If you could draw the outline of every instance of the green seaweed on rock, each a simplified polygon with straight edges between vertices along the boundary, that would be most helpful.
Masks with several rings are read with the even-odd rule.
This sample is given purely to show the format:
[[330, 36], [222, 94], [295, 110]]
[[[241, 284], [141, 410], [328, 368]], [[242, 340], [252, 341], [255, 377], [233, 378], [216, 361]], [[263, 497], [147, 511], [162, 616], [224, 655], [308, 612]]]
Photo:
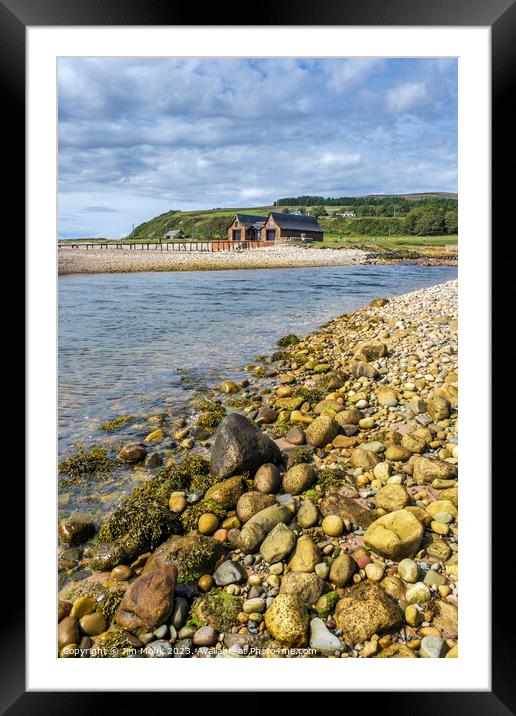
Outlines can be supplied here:
[[218, 503], [208, 499], [205, 499], [187, 508], [180, 516], [181, 524], [186, 532], [197, 528], [197, 526], [200, 516], [205, 513], [213, 513], [219, 518], [223, 518], [226, 514], [226, 509]]
[[119, 605], [124, 595], [125, 591], [124, 589], [114, 589], [108, 591], [106, 595], [99, 600], [97, 606], [97, 611], [101, 612], [108, 623], [113, 621], [115, 612]]
[[242, 598], [227, 593], [220, 589], [216, 589], [207, 594], [196, 598], [192, 606], [189, 618], [188, 623], [196, 627], [200, 627], [205, 625], [209, 625], [220, 631], [226, 631], [238, 623], [238, 615], [242, 607]]
[[60, 486], [64, 488], [73, 485], [77, 485], [87, 480], [98, 480], [107, 479], [112, 473], [117, 466], [116, 461], [109, 456], [105, 448], [96, 446], [87, 450], [81, 445], [79, 445], [75, 454], [70, 457], [63, 460], [58, 465], [59, 473], [69, 476], [60, 480]]
[[99, 430], [105, 432], [114, 432], [118, 430], [122, 427], [135, 420], [135, 416], [121, 416], [108, 421], [103, 423], [99, 426]]

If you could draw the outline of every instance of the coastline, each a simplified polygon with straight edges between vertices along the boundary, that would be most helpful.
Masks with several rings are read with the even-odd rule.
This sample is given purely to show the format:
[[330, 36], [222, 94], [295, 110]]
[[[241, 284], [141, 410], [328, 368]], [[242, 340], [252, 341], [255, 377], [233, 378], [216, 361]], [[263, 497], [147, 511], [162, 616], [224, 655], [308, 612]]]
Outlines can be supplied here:
[[[182, 656], [278, 656], [273, 649], [312, 647], [318, 656], [457, 656], [457, 419], [456, 386], [457, 280], [373, 303], [329, 322], [318, 331], [302, 338], [288, 337], [272, 356], [247, 367], [250, 379], [236, 384], [226, 380], [211, 391], [203, 411], [179, 427], [165, 416], [150, 416], [142, 429], [137, 460], [123, 460], [127, 470], [145, 473], [150, 491], [159, 464], [161, 479], [179, 480], [177, 461], [194, 454], [210, 458], [215, 474], [196, 481], [212, 485], [197, 503], [186, 504], [191, 484], [175, 490], [184, 535], [168, 538], [157, 550], [142, 541], [133, 555], [127, 553], [119, 535], [112, 544], [79, 546], [80, 558], [70, 566], [70, 546], [60, 554], [71, 574], [86, 570], [73, 599], [69, 598], [70, 582], [61, 593], [63, 618], [73, 620], [76, 601], [86, 598], [88, 583], [112, 591], [115, 569], [127, 576], [116, 583], [120, 598], [150, 571], [144, 561], [154, 559], [154, 569], [166, 571], [160, 560], [173, 552], [178, 571], [173, 578], [176, 600], [191, 612], [179, 620], [174, 611], [145, 632], [130, 628], [121, 609], [112, 612], [101, 633], [89, 635], [81, 626], [67, 622], [71, 634], [92, 646], [110, 643], [124, 626], [142, 656], [173, 655], [178, 647]], [[238, 431], [214, 429], [236, 411], [251, 418], [276, 447], [258, 464], [278, 465], [274, 490], [260, 488], [255, 466], [241, 464], [229, 473], [220, 441], [238, 441]], [[249, 551], [241, 542], [245, 529], [244, 508], [258, 515], [265, 505], [283, 504], [282, 530], [292, 530], [298, 544], [278, 561], [263, 558], [263, 544]], [[401, 543], [407, 525], [420, 537], [400, 554], [369, 534], [369, 528], [387, 515], [396, 516]], [[219, 555], [213, 564], [194, 567], [187, 555], [200, 539]], [[371, 612], [381, 611], [388, 623], [378, 623], [368, 612], [358, 628], [347, 612], [357, 599], [371, 603]], [[221, 593], [235, 608], [225, 622], [216, 619], [210, 610]], [[235, 572], [228, 583], [217, 576], [223, 551], [227, 571]], [[340, 518], [340, 532], [334, 535], [325, 523], [328, 517]], [[200, 519], [205, 514], [215, 517], [216, 527], [202, 530]], [[314, 523], [305, 525], [300, 513], [311, 511], [317, 515]], [[346, 562], [348, 577], [339, 577], [335, 565]], [[175, 441], [175, 456], [167, 462], [165, 448]], [[188, 563], [188, 579], [182, 571], [181, 554]], [[106, 594], [98, 591], [95, 598], [100, 605]], [[212, 638], [203, 644], [199, 631]], [[249, 653], [262, 646], [265, 653]], [[238, 477], [247, 471], [251, 480]], [[303, 568], [296, 567], [296, 554]]]
[[[158, 251], [83, 249], [60, 248], [58, 252], [58, 275], [110, 273], [160, 272], [191, 271], [240, 270], [335, 266], [343, 265], [398, 263], [400, 259], [382, 259], [380, 255], [370, 259], [367, 252], [355, 249], [305, 248], [284, 246], [264, 249], [257, 249], [240, 252], [220, 252], [214, 253]], [[420, 263], [426, 265], [445, 264], [456, 265], [452, 258], [436, 259], [410, 259], [409, 263]]]

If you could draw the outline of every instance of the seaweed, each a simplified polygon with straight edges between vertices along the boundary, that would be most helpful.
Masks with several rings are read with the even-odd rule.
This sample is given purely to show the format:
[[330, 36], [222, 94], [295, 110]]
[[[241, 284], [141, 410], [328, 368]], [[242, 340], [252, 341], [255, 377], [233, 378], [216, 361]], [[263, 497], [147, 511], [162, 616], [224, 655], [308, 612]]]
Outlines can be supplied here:
[[349, 479], [345, 470], [338, 468], [326, 468], [318, 473], [317, 482], [321, 488], [321, 492], [325, 492], [333, 486], [341, 487], [344, 483], [349, 483]]
[[218, 503], [208, 499], [204, 499], [194, 505], [190, 506], [181, 514], [180, 519], [182, 525], [185, 531], [196, 529], [200, 516], [205, 513], [214, 513], [219, 518], [226, 516], [226, 509]]
[[60, 482], [60, 486], [64, 488], [73, 485], [77, 485], [87, 480], [100, 480], [107, 479], [112, 473], [117, 466], [116, 461], [109, 456], [106, 448], [94, 446], [87, 451], [82, 445], [78, 445], [76, 454], [61, 461], [58, 466], [59, 473], [67, 475], [69, 479], [63, 478]]
[[281, 347], [286, 347], [290, 346], [295, 345], [301, 341], [295, 334], [289, 334], [277, 340], [277, 345]]
[[109, 624], [113, 621], [115, 612], [124, 596], [125, 590], [121, 589], [108, 590], [108, 593], [99, 600], [97, 605], [97, 609], [104, 617]]
[[214, 431], [222, 419], [225, 417], [226, 411], [223, 405], [204, 399], [200, 399], [195, 402], [197, 406], [201, 411], [196, 420], [196, 426], [204, 428], [211, 431]]
[[287, 470], [298, 464], [311, 462], [313, 457], [313, 448], [305, 446], [299, 446], [294, 448], [287, 453], [287, 459], [286, 466]]
[[242, 607], [242, 598], [228, 593], [216, 588], [208, 594], [196, 598], [192, 606], [189, 618], [188, 623], [196, 627], [200, 627], [204, 625], [209, 625], [220, 631], [226, 631], [238, 623], [238, 615]]
[[325, 398], [327, 391], [319, 386], [303, 386], [296, 389], [293, 394], [294, 397], [300, 397], [311, 404], [319, 402]]
[[138, 643], [132, 635], [120, 627], [114, 626], [97, 638], [95, 646], [90, 651], [90, 658], [127, 658], [128, 655], [141, 652], [142, 646], [136, 647]]
[[134, 421], [136, 419], [135, 416], [121, 416], [108, 421], [103, 423], [99, 426], [99, 430], [102, 431], [111, 433], [116, 431], [127, 424]]
[[290, 354], [286, 351], [277, 351], [272, 354], [271, 359], [273, 362], [282, 361], [289, 361], [292, 359], [291, 358]]

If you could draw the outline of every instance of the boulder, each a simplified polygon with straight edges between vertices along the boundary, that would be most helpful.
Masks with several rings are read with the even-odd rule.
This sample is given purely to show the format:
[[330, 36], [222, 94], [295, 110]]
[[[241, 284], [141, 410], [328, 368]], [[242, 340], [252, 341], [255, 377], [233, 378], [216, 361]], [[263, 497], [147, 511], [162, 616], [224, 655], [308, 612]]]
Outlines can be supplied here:
[[319, 549], [309, 536], [303, 536], [298, 539], [294, 553], [289, 563], [290, 570], [294, 572], [313, 572], [316, 564], [318, 564], [321, 560], [321, 554]]
[[373, 451], [357, 447], [352, 450], [351, 455], [351, 464], [356, 468], [361, 468], [367, 470], [372, 470], [382, 459], [375, 453]]
[[118, 454], [117, 458], [123, 462], [133, 464], [139, 462], [145, 458], [147, 454], [147, 448], [143, 445], [139, 443], [128, 443], [122, 447]]
[[265, 561], [272, 564], [280, 561], [289, 554], [296, 544], [297, 536], [283, 523], [278, 523], [265, 538], [260, 547], [260, 553]]
[[329, 576], [329, 581], [339, 587], [344, 587], [351, 579], [357, 568], [357, 562], [348, 554], [342, 552], [334, 561], [331, 566]]
[[247, 553], [255, 552], [259, 547], [267, 535], [278, 523], [282, 522], [288, 524], [292, 518], [292, 514], [285, 505], [274, 504], [253, 516], [243, 527], [238, 537], [238, 548]]
[[317, 506], [309, 499], [302, 500], [302, 502], [297, 512], [297, 521], [299, 526], [304, 529], [307, 529], [316, 525], [319, 518], [319, 512]]
[[281, 485], [281, 475], [276, 465], [269, 463], [261, 466], [256, 473], [254, 477], [254, 488], [262, 493], [269, 494], [277, 493]]
[[373, 361], [386, 355], [387, 353], [387, 347], [382, 341], [372, 340], [358, 345], [355, 350], [353, 357], [354, 360], [361, 360], [367, 362]]
[[129, 585], [115, 613], [115, 621], [130, 632], [140, 631], [150, 632], [167, 620], [173, 609], [174, 592], [177, 578], [177, 567], [172, 564], [155, 565], [154, 569], [142, 574]]
[[323, 447], [329, 443], [335, 438], [339, 431], [339, 425], [333, 417], [326, 415], [322, 415], [316, 419], [305, 429], [306, 443], [314, 447]]
[[375, 503], [377, 508], [381, 508], [389, 512], [403, 509], [409, 502], [409, 496], [406, 490], [402, 485], [393, 483], [385, 486], [380, 489], [375, 496]]
[[310, 647], [317, 652], [327, 656], [333, 656], [335, 653], [343, 650], [344, 646], [337, 636], [331, 633], [324, 623], [320, 618], [313, 618], [310, 623], [310, 637], [309, 641]]
[[372, 550], [385, 557], [398, 561], [404, 558], [413, 556], [419, 548], [424, 532], [423, 526], [411, 512], [404, 510], [397, 510], [381, 517], [371, 524], [364, 535], [364, 544]]
[[265, 625], [273, 639], [290, 648], [302, 647], [307, 644], [307, 634], [309, 622], [309, 617], [307, 609], [303, 601], [298, 595], [292, 594], [279, 594], [274, 601], [265, 614]]
[[239, 499], [236, 506], [236, 512], [239, 519], [242, 523], [245, 523], [258, 513], [268, 507], [275, 504], [276, 500], [275, 496], [256, 491], [251, 491], [243, 494]]
[[266, 435], [248, 419], [242, 415], [234, 413], [224, 417], [217, 427], [211, 457], [211, 463], [213, 472], [223, 479], [234, 475], [246, 473], [254, 474], [260, 466], [266, 463], [280, 464], [282, 456], [280, 450], [274, 441]]
[[371, 638], [373, 634], [379, 634], [396, 629], [402, 624], [402, 614], [400, 609], [377, 583], [370, 580], [365, 581], [351, 588], [348, 594], [341, 599], [336, 606], [334, 618], [337, 625], [342, 631], [344, 638], [355, 644], [362, 643]]
[[339, 515], [344, 520], [348, 520], [353, 523], [364, 529], [368, 528], [375, 520], [373, 513], [367, 508], [363, 507], [353, 499], [342, 495], [330, 495], [322, 500], [320, 504], [320, 510], [324, 516], [335, 514]]
[[283, 477], [282, 488], [284, 493], [295, 495], [301, 494], [311, 486], [315, 478], [315, 469], [313, 465], [304, 463], [299, 463], [288, 470]]
[[95, 527], [94, 522], [90, 519], [76, 515], [63, 520], [59, 524], [58, 531], [59, 537], [63, 543], [73, 547], [82, 544], [91, 538], [95, 533]]
[[369, 363], [363, 360], [354, 360], [350, 362], [349, 368], [351, 372], [354, 377], [358, 378], [365, 377], [373, 379], [378, 376], [378, 370], [373, 366]]
[[297, 594], [307, 605], [311, 606], [318, 602], [326, 587], [325, 582], [314, 573], [294, 572], [289, 572], [282, 577], [280, 589], [280, 594]]
[[217, 483], [209, 488], [204, 498], [218, 503], [227, 509], [230, 509], [234, 507], [243, 493], [245, 488], [243, 480], [241, 476], [235, 476]]
[[414, 459], [413, 470], [413, 477], [418, 484], [430, 483], [436, 479], [457, 479], [458, 471], [457, 465], [439, 459], [420, 456]]
[[209, 537], [193, 533], [182, 536], [173, 535], [157, 548], [148, 559], [143, 570], [143, 574], [152, 571], [155, 567], [162, 566], [175, 565], [178, 571], [177, 581], [180, 583], [185, 582], [195, 582], [204, 574], [211, 574], [217, 562], [226, 554], [227, 548], [223, 543]]

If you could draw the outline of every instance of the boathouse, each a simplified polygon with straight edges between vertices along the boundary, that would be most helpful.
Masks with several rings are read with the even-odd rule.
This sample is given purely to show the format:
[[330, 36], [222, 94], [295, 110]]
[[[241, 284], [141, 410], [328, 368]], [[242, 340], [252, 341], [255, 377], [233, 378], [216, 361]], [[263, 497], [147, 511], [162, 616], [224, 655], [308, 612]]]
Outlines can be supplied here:
[[267, 218], [266, 216], [260, 216], [243, 214], [237, 213], [232, 223], [228, 228], [227, 239], [234, 241], [257, 241], [261, 240], [261, 230]]
[[262, 240], [267, 241], [275, 241], [284, 242], [304, 240], [322, 241], [324, 237], [324, 231], [318, 222], [316, 217], [298, 214], [294, 214], [279, 212], [270, 212], [262, 229]]

